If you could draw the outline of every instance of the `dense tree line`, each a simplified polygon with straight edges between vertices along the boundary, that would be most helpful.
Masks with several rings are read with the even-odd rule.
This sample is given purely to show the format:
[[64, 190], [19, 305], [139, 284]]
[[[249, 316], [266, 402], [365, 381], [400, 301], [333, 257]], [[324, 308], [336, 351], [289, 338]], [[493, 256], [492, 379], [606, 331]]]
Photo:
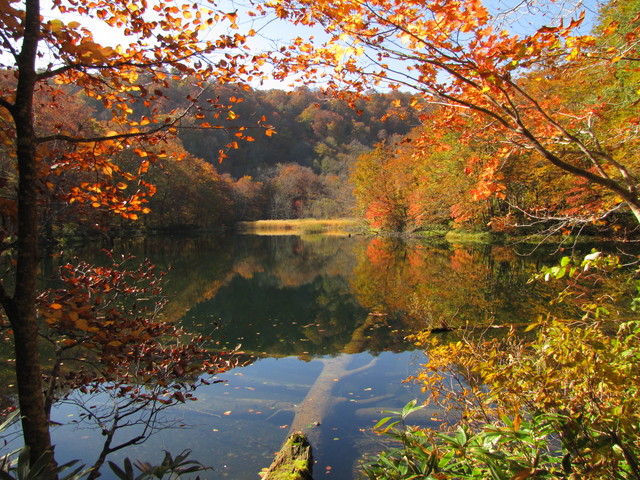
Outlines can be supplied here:
[[[145, 195], [140, 212], [132, 212], [115, 222], [111, 219], [108, 223], [98, 200], [89, 198], [95, 209], [78, 208], [66, 201], [62, 192], [91, 174], [75, 171], [53, 171], [47, 176], [45, 193], [46, 207], [43, 211], [43, 223], [50, 238], [93, 230], [133, 228], [164, 229], [230, 226], [239, 221], [271, 218], [330, 217], [351, 215], [354, 202], [348, 176], [358, 156], [372, 149], [377, 143], [407, 134], [418, 119], [407, 107], [410, 95], [396, 92], [385, 94], [371, 92], [368, 99], [351, 106], [342, 101], [328, 98], [318, 91], [302, 87], [290, 92], [279, 90], [246, 90], [238, 86], [207, 84], [204, 88], [194, 79], [178, 77], [159, 83], [148, 80], [145, 88], [158, 90], [156, 100], [132, 104], [133, 114], [143, 118], [175, 112], [186, 98], [196, 99], [195, 115], [182, 119], [175, 127], [176, 136], [164, 138], [152, 146], [154, 157], [140, 159], [140, 151], [133, 146], [114, 154], [114, 162], [125, 171], [136, 170], [148, 191]], [[111, 128], [108, 118], [112, 114], [102, 103], [79, 92], [71, 85], [58, 94], [56, 109], [42, 108], [37, 111], [37, 127], [44, 132], [53, 124], [72, 132], [104, 134]], [[15, 212], [15, 179], [9, 155], [4, 155], [2, 161], [2, 203], [6, 204], [5, 221]], [[5, 86], [11, 85], [13, 76], [7, 70], [2, 77]], [[39, 95], [42, 106], [46, 105], [46, 92], [43, 88]], [[124, 191], [127, 180], [123, 177], [119, 185]], [[215, 129], [207, 126], [224, 122]]]
[[[277, 14], [299, 23], [328, 25], [334, 36], [321, 45], [300, 39], [274, 63], [285, 71], [294, 70], [310, 82], [329, 83], [329, 92], [354, 100], [372, 84], [414, 92], [422, 124], [412, 132], [409, 143], [381, 145], [375, 153], [361, 156], [354, 175], [359, 206], [373, 226], [395, 230], [416, 230], [433, 223], [474, 229], [513, 230], [524, 225], [560, 232], [574, 228], [595, 232], [601, 226], [636, 226], [640, 213], [638, 197], [638, 114], [638, 2], [613, 0], [601, 7], [587, 34], [585, 12], [576, 10], [559, 22], [560, 10], [544, 18], [544, 9], [553, 9], [553, 3], [546, 3], [537, 18], [544, 26], [519, 35], [503, 27], [509, 14], [478, 2], [410, 4], [373, 0], [360, 3], [337, 1], [319, 4], [306, 0], [286, 0]], [[362, 56], [372, 60], [371, 65], [362, 65]], [[328, 73], [334, 82], [325, 82]]]

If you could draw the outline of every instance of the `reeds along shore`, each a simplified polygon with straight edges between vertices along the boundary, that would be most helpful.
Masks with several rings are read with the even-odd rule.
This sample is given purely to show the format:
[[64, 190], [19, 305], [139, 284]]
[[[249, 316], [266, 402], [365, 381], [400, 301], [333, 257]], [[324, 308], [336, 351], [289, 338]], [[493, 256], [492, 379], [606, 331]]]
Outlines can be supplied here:
[[277, 220], [262, 220], [251, 222], [241, 222], [238, 227], [239, 231], [245, 233], [268, 235], [299, 234], [310, 234], [317, 233], [343, 235], [351, 234], [362, 231], [364, 227], [361, 220], [356, 219], [344, 218], [342, 219], [299, 219]]

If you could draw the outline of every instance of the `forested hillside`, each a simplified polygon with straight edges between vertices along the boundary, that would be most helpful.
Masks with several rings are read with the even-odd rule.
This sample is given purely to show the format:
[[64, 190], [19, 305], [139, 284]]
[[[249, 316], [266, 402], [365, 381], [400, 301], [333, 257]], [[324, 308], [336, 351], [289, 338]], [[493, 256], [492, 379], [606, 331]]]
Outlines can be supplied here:
[[[153, 154], [141, 159], [139, 149], [129, 148], [116, 153], [117, 163], [125, 172], [137, 171], [147, 192], [141, 195], [141, 209], [107, 225], [105, 214], [98, 197], [88, 199], [93, 208], [77, 208], [60, 197], [67, 186], [78, 181], [85, 173], [55, 170], [48, 175], [45, 223], [49, 237], [93, 231], [114, 232], [120, 229], [137, 228], [163, 229], [228, 227], [239, 221], [274, 218], [329, 217], [352, 215], [354, 203], [349, 175], [358, 156], [371, 150], [380, 142], [394, 143], [418, 124], [417, 114], [408, 107], [411, 97], [404, 93], [370, 93], [368, 100], [362, 99], [355, 105], [327, 97], [317, 90], [299, 88], [294, 91], [245, 89], [238, 86], [208, 84], [204, 87], [195, 80], [167, 74], [163, 82], [141, 82], [146, 91], [154, 92], [151, 99], [131, 105], [131, 114], [144, 119], [176, 113], [187, 99], [196, 99], [195, 106], [172, 130], [175, 136], [165, 136], [151, 147]], [[69, 132], [105, 134], [113, 125], [108, 121], [112, 113], [101, 99], [89, 98], [71, 86], [57, 94], [57, 107], [53, 110], [44, 108], [38, 112], [37, 123], [39, 129], [45, 132], [52, 125]], [[4, 156], [1, 164], [2, 198], [8, 213], [15, 210], [15, 180], [9, 156]], [[10, 72], [3, 72], [2, 81], [7, 88], [14, 81]], [[112, 188], [126, 190], [126, 176]], [[42, 106], [46, 103], [46, 92], [44, 88], [38, 93]]]
[[[518, 9], [503, 11], [479, 2], [410, 4], [374, 0], [362, 3], [333, 1], [319, 5], [310, 0], [282, 0], [279, 12], [303, 25], [326, 24], [335, 35], [322, 45], [301, 39], [275, 63], [286, 73], [293, 69], [309, 82], [323, 82], [328, 69], [335, 80], [330, 90], [343, 97], [356, 98], [374, 84], [413, 92], [418, 99], [421, 123], [400, 147], [388, 143], [361, 157], [353, 176], [360, 210], [374, 227], [399, 231], [415, 231], [431, 225], [507, 232], [594, 233], [614, 228], [621, 232], [635, 227], [640, 216], [638, 189], [638, 87], [640, 83], [638, 64], [638, 1], [611, 1], [593, 10], [590, 22], [579, 8], [560, 21], [552, 15], [545, 19], [541, 13], [555, 4], [547, 2], [539, 13], [544, 26], [530, 35], [520, 35], [509, 26], [508, 15], [517, 15]], [[362, 66], [362, 56], [373, 60], [372, 65]]]
[[[341, 79], [353, 88], [337, 93], [301, 85], [292, 91], [252, 89], [245, 84], [211, 79], [205, 82], [171, 68], [135, 79], [137, 92], [126, 105], [114, 105], [101, 96], [89, 96], [72, 84], [60, 86], [52, 103], [49, 85], [42, 84], [37, 91], [36, 126], [43, 133], [51, 128], [77, 135], [105, 135], [118, 129], [111, 119], [118, 108], [131, 118], [140, 118], [133, 128], [154, 126], [163, 118], [175, 120], [147, 150], [129, 145], [112, 156], [124, 172], [138, 172], [137, 205], [108, 226], [102, 214], [109, 210], [96, 193], [83, 193], [83, 201], [70, 204], [64, 193], [89, 172], [63, 168], [59, 161], [46, 177], [44, 224], [49, 237], [86, 230], [205, 228], [228, 226], [245, 220], [361, 216], [375, 229], [406, 231], [453, 228], [514, 233], [606, 233], [631, 231], [640, 208], [633, 173], [637, 168], [637, 108], [638, 74], [636, 48], [637, 2], [613, 2], [602, 10], [589, 35], [578, 38], [570, 35], [578, 20], [564, 30], [552, 27], [529, 41], [498, 37], [479, 29], [478, 40], [486, 43], [479, 55], [487, 63], [481, 73], [445, 56], [417, 62], [430, 75], [433, 66], [458, 74], [459, 86], [444, 87], [431, 99], [426, 80], [403, 83], [390, 78], [383, 94], [369, 88], [377, 85], [378, 75]], [[8, 217], [15, 216], [15, 176], [10, 155], [1, 156], [0, 199]], [[317, 57], [308, 55], [309, 44], [298, 55], [282, 59], [314, 72], [313, 62], [327, 54], [317, 47]], [[375, 43], [369, 46], [383, 57], [398, 55], [398, 61], [414, 62], [412, 44], [396, 54]], [[559, 61], [551, 41], [555, 35], [568, 36], [563, 59]], [[133, 190], [126, 175], [107, 188], [125, 194]], [[357, 55], [343, 59], [337, 46], [336, 75], [343, 75], [342, 67], [356, 61]], [[16, 79], [10, 70], [1, 74], [2, 88], [10, 89]], [[49, 154], [53, 158], [63, 153], [57, 144]], [[8, 136], [4, 148], [13, 148]], [[79, 143], [66, 149], [77, 151]]]

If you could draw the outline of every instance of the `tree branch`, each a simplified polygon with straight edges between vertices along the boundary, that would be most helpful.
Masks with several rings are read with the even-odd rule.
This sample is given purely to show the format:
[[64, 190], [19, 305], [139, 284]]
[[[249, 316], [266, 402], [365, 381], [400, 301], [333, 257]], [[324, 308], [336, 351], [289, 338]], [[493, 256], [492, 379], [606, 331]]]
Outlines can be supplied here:
[[4, 107], [6, 109], [10, 112], [12, 112], [14, 105], [2, 98], [0, 98], [0, 106]]

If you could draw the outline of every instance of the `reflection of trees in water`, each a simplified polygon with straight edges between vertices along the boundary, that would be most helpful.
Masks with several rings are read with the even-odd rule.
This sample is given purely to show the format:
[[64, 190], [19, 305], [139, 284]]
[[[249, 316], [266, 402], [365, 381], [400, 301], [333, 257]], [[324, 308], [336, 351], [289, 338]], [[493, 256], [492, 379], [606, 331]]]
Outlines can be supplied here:
[[[538, 267], [533, 259], [516, 257], [509, 247], [440, 247], [417, 243], [408, 244], [399, 238], [392, 238], [280, 237], [239, 236], [225, 239], [196, 238], [142, 239], [120, 246], [140, 258], [148, 258], [161, 270], [168, 270], [168, 288], [172, 293], [164, 318], [175, 320], [183, 317], [185, 329], [209, 335], [229, 347], [241, 342], [245, 351], [268, 355], [296, 355], [302, 358], [340, 353], [401, 351], [411, 348], [405, 337], [428, 326], [457, 325], [472, 322], [496, 320], [500, 322], [525, 320], [547, 310], [546, 300], [539, 300], [544, 286], [527, 284], [528, 279]], [[149, 404], [147, 419], [155, 419], [154, 406]], [[84, 419], [98, 421], [98, 415]]]
[[348, 341], [359, 320], [366, 318], [366, 314], [350, 295], [348, 283], [344, 278], [338, 277], [317, 276], [311, 283], [304, 283], [298, 286], [281, 286], [278, 278], [262, 272], [250, 279], [235, 277], [211, 300], [195, 306], [184, 319], [187, 326], [204, 318], [211, 318], [220, 324], [214, 335], [232, 346], [235, 342], [242, 343], [243, 350], [258, 353], [264, 352], [271, 355], [293, 355], [304, 356], [333, 354]]
[[214, 335], [231, 345], [238, 341], [248, 351], [261, 354], [310, 356], [340, 351], [356, 333], [360, 336], [362, 348], [373, 352], [407, 349], [406, 335], [426, 328], [480, 323], [522, 321], [547, 312], [545, 285], [529, 285], [528, 280], [538, 267], [539, 259], [517, 256], [510, 247], [498, 246], [471, 247], [430, 245], [415, 242], [408, 244], [400, 237], [366, 239], [323, 237], [305, 239], [295, 236], [268, 237], [242, 236], [211, 249], [202, 244], [191, 250], [192, 255], [175, 255], [172, 259], [176, 261], [169, 275], [179, 279], [171, 282], [177, 291], [172, 312], [189, 312], [186, 318], [190, 327], [209, 335], [216, 326]]
[[334, 237], [315, 237], [304, 240], [297, 236], [266, 237], [241, 237], [237, 243], [247, 248], [239, 248], [232, 268], [217, 296], [191, 308], [185, 319], [188, 328], [208, 329], [213, 321], [218, 327], [214, 335], [231, 345], [241, 343], [244, 350], [260, 354], [309, 356], [335, 353], [350, 341], [353, 331], [366, 320], [367, 314], [353, 298], [347, 278], [354, 267], [353, 247], [362, 241], [358, 239]]
[[[318, 275], [327, 274], [332, 276], [349, 274], [353, 266], [353, 256], [350, 252], [358, 239], [335, 237], [316, 237], [305, 239], [295, 236], [267, 237], [244, 235], [237, 236], [182, 238], [151, 237], [128, 242], [119, 247], [140, 258], [148, 258], [161, 270], [167, 270], [168, 291], [172, 292], [169, 303], [164, 312], [164, 317], [172, 321], [180, 318], [196, 304], [213, 298], [219, 290], [237, 276], [250, 279], [255, 275], [265, 271], [269, 272], [268, 278], [274, 285], [295, 287], [313, 282]], [[263, 276], [262, 282], [268, 281]]]
[[426, 328], [455, 327], [477, 323], [525, 321], [547, 312], [545, 287], [527, 283], [538, 267], [533, 259], [518, 257], [509, 247], [497, 246], [470, 247], [456, 246], [440, 247], [423, 244], [406, 244], [402, 239], [376, 237], [358, 253], [359, 262], [352, 280], [353, 289], [360, 303], [374, 313], [401, 316], [406, 334]]
[[[175, 324], [161, 321], [157, 315], [164, 304], [161, 279], [149, 262], [131, 264], [131, 258], [118, 256], [101, 259], [104, 265], [91, 265], [84, 262], [65, 263], [56, 271], [54, 285], [39, 295], [37, 304], [41, 325], [42, 346], [43, 370], [46, 374], [45, 405], [47, 417], [51, 416], [52, 406], [73, 405], [72, 423], [93, 425], [103, 439], [88, 479], [96, 478], [107, 457], [116, 451], [142, 443], [152, 434], [169, 426], [161, 413], [169, 406], [192, 399], [192, 392], [199, 384], [208, 383], [203, 376], [218, 374], [234, 367], [238, 360], [224, 352], [214, 356], [202, 349], [203, 340], [175, 328]], [[68, 418], [61, 418], [62, 422], [69, 423]]]
[[353, 265], [352, 249], [360, 240], [342, 237], [320, 236], [304, 238], [296, 236], [287, 236], [285, 237], [272, 237], [269, 247], [271, 253], [268, 271], [279, 280], [280, 285], [293, 287], [312, 282], [317, 275], [339, 276], [349, 276]]
[[[251, 244], [262, 261], [250, 260], [249, 256], [236, 258], [233, 271], [237, 273], [236, 265], [241, 267], [242, 275], [230, 275], [215, 297], [192, 308], [185, 319], [189, 328], [205, 329], [213, 322], [217, 323], [216, 338], [222, 338], [227, 345], [241, 343], [244, 350], [259, 354], [311, 356], [339, 353], [357, 335], [360, 351], [380, 352], [387, 350], [404, 351], [408, 344], [396, 318], [370, 317], [370, 312], [362, 307], [354, 297], [349, 279], [356, 265], [353, 250], [362, 246], [364, 239], [332, 237], [316, 237], [308, 240], [293, 236], [284, 237], [249, 237]], [[247, 265], [261, 266], [249, 275]]]

